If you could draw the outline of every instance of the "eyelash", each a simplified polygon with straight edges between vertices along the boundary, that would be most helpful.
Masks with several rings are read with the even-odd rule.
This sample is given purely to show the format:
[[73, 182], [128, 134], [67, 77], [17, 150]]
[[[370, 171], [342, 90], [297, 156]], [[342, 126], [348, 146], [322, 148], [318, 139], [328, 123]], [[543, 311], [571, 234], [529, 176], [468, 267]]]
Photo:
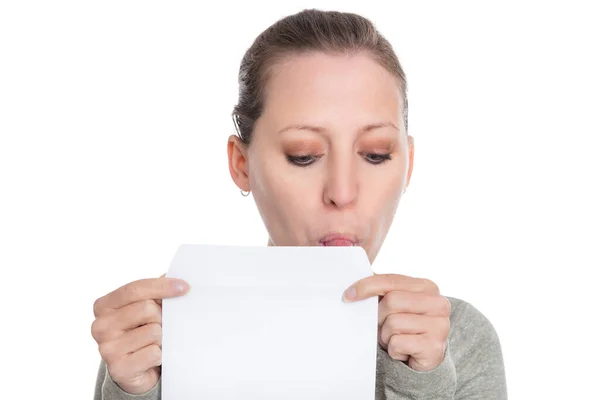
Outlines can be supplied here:
[[[312, 155], [298, 156], [287, 155], [287, 159], [290, 164], [301, 167], [306, 167], [312, 164], [316, 161], [322, 157], [320, 155], [316, 156]], [[373, 165], [380, 165], [391, 159], [391, 154], [389, 153], [384, 154], [372, 153], [364, 153], [365, 158], [367, 162]], [[375, 160], [372, 159], [375, 158]]]

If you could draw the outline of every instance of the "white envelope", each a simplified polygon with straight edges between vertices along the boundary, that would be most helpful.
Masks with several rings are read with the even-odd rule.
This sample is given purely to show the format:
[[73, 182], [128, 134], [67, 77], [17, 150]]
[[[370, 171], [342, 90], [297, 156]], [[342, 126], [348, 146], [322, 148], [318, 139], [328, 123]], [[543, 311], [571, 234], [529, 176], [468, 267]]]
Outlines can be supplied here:
[[190, 284], [190, 291], [182, 297], [163, 300], [162, 400], [204, 400], [227, 399], [293, 400], [326, 399], [362, 400], [375, 399], [378, 296], [348, 304], [342, 300], [343, 291], [354, 282], [373, 274], [367, 255], [361, 247], [276, 247], [187, 245], [178, 248], [166, 277], [182, 278]]

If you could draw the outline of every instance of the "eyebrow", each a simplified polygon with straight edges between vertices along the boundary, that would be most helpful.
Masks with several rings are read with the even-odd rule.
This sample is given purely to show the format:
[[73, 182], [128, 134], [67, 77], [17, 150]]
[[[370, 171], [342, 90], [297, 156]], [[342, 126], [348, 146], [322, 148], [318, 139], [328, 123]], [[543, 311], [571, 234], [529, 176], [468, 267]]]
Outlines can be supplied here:
[[[308, 130], [317, 133], [321, 134], [327, 131], [327, 129], [323, 127], [311, 125], [303, 124], [293, 124], [286, 127], [278, 131], [278, 134], [281, 134], [287, 131], [292, 130]], [[382, 128], [392, 128], [401, 131], [396, 125], [389, 121], [385, 121], [387, 122], [383, 122], [368, 124], [362, 127], [359, 131], [359, 133], [363, 133], [377, 129]]]

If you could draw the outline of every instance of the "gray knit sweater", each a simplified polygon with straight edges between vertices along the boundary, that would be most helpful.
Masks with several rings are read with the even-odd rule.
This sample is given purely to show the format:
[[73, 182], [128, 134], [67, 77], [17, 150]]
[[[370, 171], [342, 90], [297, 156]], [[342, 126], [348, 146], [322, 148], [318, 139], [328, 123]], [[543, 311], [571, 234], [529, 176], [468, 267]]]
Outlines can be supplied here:
[[[487, 318], [471, 304], [459, 299], [448, 297], [451, 303], [451, 313], [450, 317], [451, 327], [445, 359], [437, 368], [428, 372], [419, 372], [411, 369], [405, 363], [393, 359], [378, 345], [375, 400], [415, 400], [419, 399], [436, 400], [464, 400], [468, 399], [491, 400], [507, 400], [507, 392], [502, 350], [496, 330]], [[146, 394], [134, 395], [126, 393], [116, 384], [108, 373], [105, 363], [101, 360], [96, 382], [94, 400], [159, 400], [161, 396], [161, 380]]]

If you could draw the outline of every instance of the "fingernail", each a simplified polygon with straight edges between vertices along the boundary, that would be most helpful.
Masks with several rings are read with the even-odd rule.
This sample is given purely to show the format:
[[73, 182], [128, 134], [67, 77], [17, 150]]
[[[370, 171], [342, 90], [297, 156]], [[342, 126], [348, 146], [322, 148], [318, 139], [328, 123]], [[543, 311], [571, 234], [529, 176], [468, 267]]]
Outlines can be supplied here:
[[344, 293], [344, 298], [346, 301], [350, 301], [354, 299], [356, 296], [357, 295], [356, 290], [354, 287], [349, 287]]
[[177, 280], [173, 282], [173, 286], [175, 290], [178, 294], [182, 294], [183, 293], [189, 288], [188, 284], [185, 281]]

